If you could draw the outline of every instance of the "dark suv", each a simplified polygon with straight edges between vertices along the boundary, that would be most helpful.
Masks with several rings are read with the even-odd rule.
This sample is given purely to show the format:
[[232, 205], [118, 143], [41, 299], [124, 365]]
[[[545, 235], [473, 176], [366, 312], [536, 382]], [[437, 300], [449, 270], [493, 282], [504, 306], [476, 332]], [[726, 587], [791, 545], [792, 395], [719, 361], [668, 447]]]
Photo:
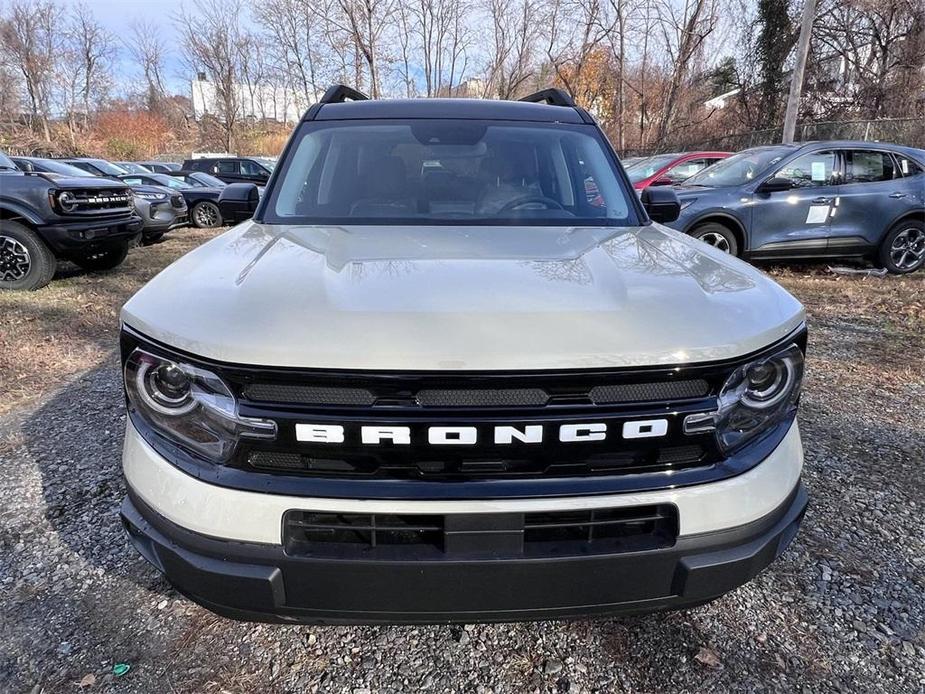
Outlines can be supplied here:
[[134, 213], [132, 191], [124, 183], [96, 178], [66, 177], [40, 173], [25, 173], [19, 170], [8, 157], [0, 153], [0, 289], [33, 290], [46, 285], [54, 275], [57, 259], [67, 259], [88, 270], [111, 269], [123, 262], [130, 244], [140, 235], [142, 222]]
[[209, 157], [185, 160], [181, 170], [206, 172], [226, 183], [254, 183], [261, 186], [266, 185], [272, 170], [264, 163], [255, 158], [239, 157]]
[[855, 256], [868, 256], [893, 273], [909, 273], [925, 265], [925, 151], [894, 145], [869, 142], [833, 141], [751, 148], [730, 157], [689, 178], [677, 188], [682, 209], [680, 217], [670, 225], [727, 252], [752, 259], [805, 258]]

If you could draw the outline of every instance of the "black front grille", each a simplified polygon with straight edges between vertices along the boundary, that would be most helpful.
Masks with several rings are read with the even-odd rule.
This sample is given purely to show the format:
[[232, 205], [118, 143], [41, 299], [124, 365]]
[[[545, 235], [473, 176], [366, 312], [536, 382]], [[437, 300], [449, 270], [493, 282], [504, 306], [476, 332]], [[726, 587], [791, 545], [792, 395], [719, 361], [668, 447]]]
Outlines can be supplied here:
[[447, 452], [442, 455], [433, 450], [429, 457], [413, 458], [408, 456], [389, 458], [371, 454], [336, 457], [326, 457], [289, 451], [268, 451], [256, 450], [248, 453], [248, 464], [256, 469], [277, 472], [294, 472], [335, 477], [387, 477], [393, 479], [432, 479], [517, 478], [527, 476], [544, 476], [557, 477], [622, 474], [682, 469], [707, 465], [708, 451], [703, 445], [690, 445], [636, 448], [616, 452], [584, 454], [574, 458], [558, 458], [546, 455], [494, 458], [467, 457]]
[[133, 207], [133, 198], [131, 191], [125, 190], [89, 189], [77, 189], [68, 191], [73, 195], [76, 205], [68, 214], [85, 214], [127, 211]]
[[289, 555], [352, 558], [420, 559], [474, 555], [490, 557], [570, 556], [643, 551], [668, 547], [675, 543], [678, 531], [678, 515], [675, 505], [663, 504], [627, 508], [551, 511], [532, 513], [423, 515], [411, 514], [364, 514], [298, 511], [286, 512], [283, 522], [284, 544]]
[[247, 383], [244, 387], [244, 396], [257, 402], [300, 405], [368, 407], [372, 406], [438, 408], [498, 408], [541, 407], [558, 402], [596, 404], [616, 404], [662, 402], [701, 398], [710, 394], [710, 384], [704, 379], [680, 379], [665, 381], [595, 385], [591, 383], [547, 389], [538, 387], [502, 388], [433, 388], [423, 387], [419, 389], [380, 388], [374, 389], [349, 386], [260, 382]]

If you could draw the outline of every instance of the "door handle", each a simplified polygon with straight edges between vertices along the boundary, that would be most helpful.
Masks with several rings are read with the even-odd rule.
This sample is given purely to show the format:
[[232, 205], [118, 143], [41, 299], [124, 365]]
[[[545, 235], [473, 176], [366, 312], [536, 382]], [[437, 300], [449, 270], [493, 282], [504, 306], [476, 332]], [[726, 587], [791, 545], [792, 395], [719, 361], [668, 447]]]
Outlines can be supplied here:
[[903, 198], [907, 196], [907, 194], [903, 192], [895, 192], [891, 194], [887, 197], [894, 199], [899, 199]]
[[817, 197], [810, 202], [813, 204], [826, 204], [831, 202], [831, 199], [827, 197]]

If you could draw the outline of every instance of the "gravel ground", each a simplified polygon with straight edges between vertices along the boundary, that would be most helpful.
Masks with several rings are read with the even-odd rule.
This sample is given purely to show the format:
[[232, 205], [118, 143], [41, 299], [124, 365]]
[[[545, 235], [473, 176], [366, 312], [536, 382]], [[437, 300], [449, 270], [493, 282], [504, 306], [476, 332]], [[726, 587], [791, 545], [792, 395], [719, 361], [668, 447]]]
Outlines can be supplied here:
[[[925, 692], [925, 546], [922, 463], [925, 458], [925, 347], [923, 343], [925, 274], [904, 280], [833, 276], [821, 268], [771, 271], [808, 305], [811, 331], [809, 373], [801, 419], [807, 456], [805, 478], [812, 502], [801, 532], [789, 552], [751, 583], [705, 607], [684, 612], [616, 620], [452, 627], [285, 627], [236, 623], [215, 616], [180, 597], [125, 543], [116, 513], [124, 491], [119, 466], [124, 414], [115, 352], [101, 349], [97, 363], [56, 390], [47, 382], [41, 398], [0, 418], [0, 670], [0, 691], [334, 691], [610, 692], [615, 691], [776, 691]], [[117, 678], [112, 671], [116, 663], [130, 664], [130, 670]], [[54, 311], [46, 324], [45, 335], [55, 335]], [[100, 276], [72, 277], [71, 283], [93, 282]]]

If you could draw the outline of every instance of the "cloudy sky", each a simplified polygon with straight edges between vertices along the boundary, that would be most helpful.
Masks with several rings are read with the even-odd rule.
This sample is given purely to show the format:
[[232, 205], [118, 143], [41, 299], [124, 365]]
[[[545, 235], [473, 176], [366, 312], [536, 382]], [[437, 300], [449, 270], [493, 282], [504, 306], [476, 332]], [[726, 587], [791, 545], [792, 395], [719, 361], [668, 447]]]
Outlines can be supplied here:
[[[54, 0], [61, 6], [67, 8], [83, 3], [90, 7], [97, 20], [116, 36], [127, 40], [131, 40], [133, 23], [143, 21], [156, 25], [167, 45], [172, 47], [169, 57], [167, 76], [171, 90], [183, 93], [187, 91], [187, 82], [189, 78], [179, 60], [179, 48], [176, 43], [178, 37], [174, 19], [180, 12], [185, 3], [190, 8], [195, 8], [195, 0]], [[118, 79], [127, 83], [137, 76], [137, 71], [131, 61], [127, 52], [123, 47], [116, 67], [119, 72]]]

